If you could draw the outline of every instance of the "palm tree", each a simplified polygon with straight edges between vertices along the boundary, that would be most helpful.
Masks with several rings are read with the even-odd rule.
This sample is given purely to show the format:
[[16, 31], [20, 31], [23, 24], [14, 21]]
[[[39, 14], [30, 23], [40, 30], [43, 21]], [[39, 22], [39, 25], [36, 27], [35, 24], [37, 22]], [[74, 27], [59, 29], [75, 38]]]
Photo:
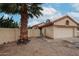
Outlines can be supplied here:
[[7, 3], [9, 4], [5, 3], [7, 4], [0, 4], [0, 12], [3, 12], [9, 14], [17, 14], [17, 13], [21, 15], [21, 21], [20, 34], [20, 39], [17, 41], [20, 43], [27, 43], [29, 41], [28, 38], [28, 27], [27, 29], [28, 19], [29, 17], [33, 18], [34, 16], [38, 18], [41, 14], [42, 16], [41, 10], [43, 10], [40, 3], [25, 3], [27, 4], [23, 3], [24, 4], [20, 3]]
[[12, 17], [10, 19], [9, 17], [5, 19], [4, 20], [3, 15], [0, 20], [0, 27], [3, 28], [18, 28], [18, 23], [13, 20]]

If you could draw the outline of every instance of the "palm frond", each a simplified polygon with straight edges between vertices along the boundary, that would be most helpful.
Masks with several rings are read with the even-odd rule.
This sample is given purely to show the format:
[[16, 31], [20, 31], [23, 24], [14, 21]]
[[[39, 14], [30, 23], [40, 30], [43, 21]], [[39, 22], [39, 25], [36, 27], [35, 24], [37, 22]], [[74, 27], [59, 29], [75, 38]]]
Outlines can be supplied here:
[[27, 7], [28, 16], [32, 18], [34, 17], [34, 16], [38, 18], [39, 16], [43, 15], [41, 12], [41, 10], [43, 10], [41, 6], [41, 3], [26, 3], [28, 4], [20, 3], [7, 3], [5, 4], [1, 3], [0, 6], [0, 12], [2, 12], [10, 14], [14, 14], [19, 13], [20, 15], [22, 5], [24, 5], [24, 7], [28, 6]]
[[35, 3], [31, 4], [32, 5], [28, 8], [28, 12], [32, 14], [33, 14], [33, 16], [37, 17], [37, 18], [42, 15], [43, 15], [41, 12], [41, 10], [43, 10], [41, 6], [40, 5], [42, 4], [38, 4]]
[[7, 4], [0, 4], [0, 12], [4, 12], [10, 14], [8, 13], [13, 13], [14, 14], [18, 12], [18, 9], [16, 8], [18, 8], [16, 4], [8, 3], [9, 4], [5, 3]]

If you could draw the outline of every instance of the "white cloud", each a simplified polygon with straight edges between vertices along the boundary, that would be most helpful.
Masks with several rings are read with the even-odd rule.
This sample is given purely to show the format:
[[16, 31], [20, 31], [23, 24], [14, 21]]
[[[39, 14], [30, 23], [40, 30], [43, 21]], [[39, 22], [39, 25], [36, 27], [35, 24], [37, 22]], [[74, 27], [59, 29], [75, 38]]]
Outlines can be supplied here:
[[70, 4], [73, 6], [71, 7], [74, 7], [76, 11], [79, 11], [79, 3]]
[[51, 19], [51, 21], [61, 17], [62, 16], [64, 16], [59, 12], [55, 13], [57, 14], [52, 15], [50, 19]]
[[43, 10], [44, 15], [48, 16], [46, 18], [50, 19], [54, 19], [63, 15], [57, 10], [51, 7], [49, 8], [44, 7], [44, 12]]
[[49, 15], [53, 14], [57, 12], [57, 10], [53, 8], [49, 8], [43, 7], [43, 11], [41, 11], [45, 16], [46, 14]]

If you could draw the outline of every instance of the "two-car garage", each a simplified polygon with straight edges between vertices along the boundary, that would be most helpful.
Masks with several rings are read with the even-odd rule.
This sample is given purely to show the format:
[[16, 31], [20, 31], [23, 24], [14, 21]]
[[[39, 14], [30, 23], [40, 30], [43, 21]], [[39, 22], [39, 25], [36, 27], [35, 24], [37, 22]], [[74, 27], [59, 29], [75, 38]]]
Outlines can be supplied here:
[[53, 32], [54, 36], [54, 38], [68, 38], [76, 36], [75, 35], [75, 29], [73, 28], [68, 28], [64, 27], [66, 28], [62, 27], [64, 28], [54, 27], [54, 32], [53, 30], [54, 34]]

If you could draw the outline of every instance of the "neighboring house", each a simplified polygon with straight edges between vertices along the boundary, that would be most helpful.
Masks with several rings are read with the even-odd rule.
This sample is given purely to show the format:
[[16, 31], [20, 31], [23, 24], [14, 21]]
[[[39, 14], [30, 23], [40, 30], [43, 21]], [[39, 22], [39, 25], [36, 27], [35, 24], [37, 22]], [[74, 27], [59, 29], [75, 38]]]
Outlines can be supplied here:
[[65, 16], [64, 16], [51, 22], [45, 23], [47, 24], [41, 24], [43, 25], [39, 24], [32, 27], [34, 27], [38, 28], [42, 30], [41, 33], [42, 31], [41, 35], [44, 36], [56, 39], [59, 38], [66, 38], [77, 37], [77, 33], [78, 23], [69, 16], [67, 15]]

